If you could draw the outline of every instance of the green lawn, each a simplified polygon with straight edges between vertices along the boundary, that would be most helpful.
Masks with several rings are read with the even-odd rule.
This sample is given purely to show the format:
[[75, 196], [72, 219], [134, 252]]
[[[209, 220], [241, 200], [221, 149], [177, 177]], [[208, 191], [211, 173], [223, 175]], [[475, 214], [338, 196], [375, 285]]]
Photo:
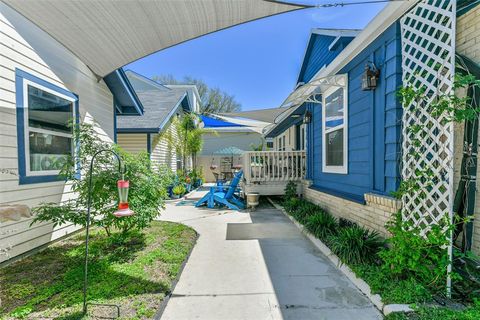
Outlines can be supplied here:
[[[122, 242], [115, 237], [108, 237], [99, 229], [91, 232], [89, 274], [89, 301], [115, 304], [120, 305], [122, 319], [151, 319], [158, 309], [165, 296], [170, 290], [172, 281], [176, 278], [184, 261], [195, 243], [196, 235], [194, 230], [184, 225], [166, 222], [153, 222], [149, 228], [131, 235]], [[53, 245], [41, 252], [4, 268], [0, 269], [0, 319], [77, 319], [81, 318], [83, 278], [84, 233], [79, 233]], [[109, 316], [113, 313], [112, 309], [91, 306], [93, 315]]]

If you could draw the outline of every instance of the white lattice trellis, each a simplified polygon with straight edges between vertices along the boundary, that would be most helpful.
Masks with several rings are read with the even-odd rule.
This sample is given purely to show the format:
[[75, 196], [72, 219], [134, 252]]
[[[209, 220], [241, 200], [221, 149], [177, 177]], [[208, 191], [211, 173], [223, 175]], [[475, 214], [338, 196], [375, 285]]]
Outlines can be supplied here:
[[[432, 101], [440, 95], [451, 94], [453, 87], [453, 81], [455, 66], [455, 28], [456, 18], [455, 1], [445, 0], [425, 0], [420, 2], [401, 19], [403, 85], [425, 90], [425, 98], [420, 101], [414, 100], [404, 108], [402, 123], [402, 180], [415, 179], [420, 190], [403, 195], [403, 218], [409, 220], [426, 232], [432, 224], [437, 224], [447, 216], [451, 217], [453, 200], [453, 123], [446, 121], [446, 114], [434, 116], [430, 107]], [[431, 169], [431, 176], [427, 179], [420, 173]]]

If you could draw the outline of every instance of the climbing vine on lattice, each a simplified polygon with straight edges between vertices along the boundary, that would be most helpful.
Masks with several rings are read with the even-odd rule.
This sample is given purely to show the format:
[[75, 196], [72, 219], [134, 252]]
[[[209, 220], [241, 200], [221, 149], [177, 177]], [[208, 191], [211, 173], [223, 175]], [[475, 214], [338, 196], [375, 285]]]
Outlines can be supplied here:
[[455, 2], [448, 0], [424, 0], [418, 4], [401, 19], [402, 47], [402, 75], [403, 83], [402, 96], [404, 109], [402, 121], [402, 187], [409, 190], [402, 195], [403, 217], [426, 232], [432, 224], [438, 224], [446, 217], [452, 217], [453, 187], [453, 125], [448, 112], [440, 112], [439, 103], [451, 95], [454, 85], [455, 55]]

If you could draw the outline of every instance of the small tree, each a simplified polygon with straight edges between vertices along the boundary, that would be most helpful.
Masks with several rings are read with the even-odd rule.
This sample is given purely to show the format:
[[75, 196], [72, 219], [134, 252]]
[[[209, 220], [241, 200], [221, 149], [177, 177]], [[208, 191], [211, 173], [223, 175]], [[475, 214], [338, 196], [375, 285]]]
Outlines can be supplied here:
[[202, 136], [206, 133], [216, 133], [213, 130], [201, 128], [197, 125], [200, 121], [197, 115], [189, 113], [184, 115], [181, 119], [175, 117], [172, 123], [173, 131], [167, 132], [166, 138], [169, 144], [175, 146], [176, 153], [181, 156], [183, 163], [186, 164], [187, 158], [192, 155], [193, 167], [196, 168], [196, 155], [202, 150], [203, 144]]
[[98, 151], [103, 149], [112, 150], [119, 153], [126, 168], [125, 179], [130, 181], [129, 204], [135, 215], [128, 217], [116, 218], [112, 213], [117, 209], [118, 193], [116, 183], [120, 178], [118, 171], [118, 164], [109, 152], [101, 153], [96, 157], [92, 172], [91, 211], [92, 225], [100, 226], [110, 235], [113, 230], [118, 230], [123, 234], [133, 229], [144, 229], [159, 213], [159, 209], [163, 207], [166, 196], [166, 186], [161, 174], [153, 172], [147, 152], [136, 155], [129, 154], [118, 147], [101, 140], [96, 133], [92, 125], [84, 124], [74, 130], [75, 141], [79, 142], [79, 147], [75, 158], [71, 157], [61, 171], [61, 175], [71, 182], [72, 190], [79, 196], [75, 199], [68, 200], [60, 204], [54, 203], [44, 203], [32, 210], [37, 214], [32, 222], [52, 221], [56, 226], [68, 222], [82, 226], [86, 226], [86, 212], [88, 196], [88, 181], [87, 177], [91, 158]]

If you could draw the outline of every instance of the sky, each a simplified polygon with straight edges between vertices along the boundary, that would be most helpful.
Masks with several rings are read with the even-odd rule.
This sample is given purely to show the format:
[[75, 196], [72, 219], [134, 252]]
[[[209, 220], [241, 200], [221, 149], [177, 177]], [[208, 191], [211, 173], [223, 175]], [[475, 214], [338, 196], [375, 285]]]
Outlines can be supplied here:
[[[279, 15], [243, 24], [189, 41], [153, 54], [128, 65], [123, 68], [133, 70], [148, 77], [170, 74], [179, 79], [190, 76], [204, 80], [210, 87], [216, 87], [235, 96], [236, 100], [241, 104], [243, 110], [249, 110], [279, 107], [295, 86], [310, 34], [312, 28], [344, 28], [363, 29], [368, 23], [385, 5], [383, 2], [378, 4], [358, 5], [330, 8], [318, 8], [306, 9]], [[319, 4], [341, 2], [355, 2], [359, 0], [306, 1], [301, 3]]]

